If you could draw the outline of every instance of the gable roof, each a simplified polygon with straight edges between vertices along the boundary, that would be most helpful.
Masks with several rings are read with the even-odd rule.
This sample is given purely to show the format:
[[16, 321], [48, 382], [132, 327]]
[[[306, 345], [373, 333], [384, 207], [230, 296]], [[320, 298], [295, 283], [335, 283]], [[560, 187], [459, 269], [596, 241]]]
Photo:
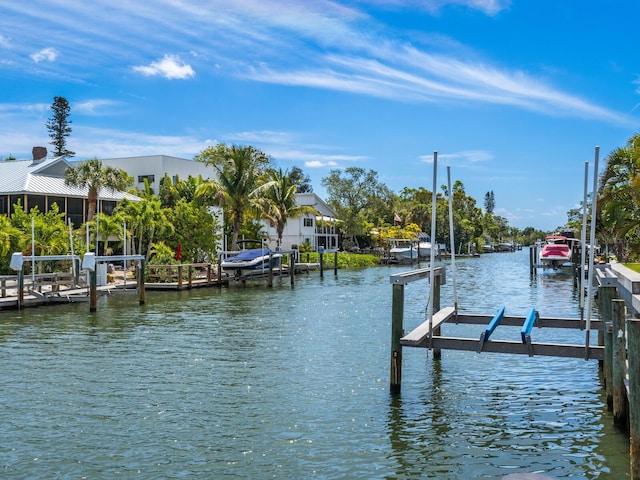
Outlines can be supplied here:
[[[88, 187], [76, 187], [65, 185], [64, 176], [66, 169], [73, 166], [65, 158], [61, 157], [47, 158], [38, 161], [28, 160], [5, 161], [0, 163], [0, 194], [34, 194], [84, 198], [88, 197]], [[118, 201], [127, 198], [134, 201], [139, 200], [139, 197], [127, 193], [106, 188], [102, 188], [99, 195], [101, 199]]]
[[328, 217], [333, 219], [337, 219], [337, 215], [334, 210], [315, 193], [311, 192], [312, 193], [296, 193], [295, 196], [297, 205], [305, 205], [312, 206], [324, 217]]

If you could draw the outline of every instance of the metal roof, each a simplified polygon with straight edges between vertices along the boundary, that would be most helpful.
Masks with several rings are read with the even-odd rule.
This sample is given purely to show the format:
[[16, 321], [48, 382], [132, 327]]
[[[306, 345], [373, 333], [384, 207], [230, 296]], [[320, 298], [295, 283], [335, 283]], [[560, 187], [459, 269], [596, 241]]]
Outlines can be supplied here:
[[[56, 157], [36, 161], [28, 160], [0, 162], [0, 194], [34, 194], [81, 198], [86, 198], [88, 194], [88, 187], [76, 187], [65, 185], [64, 180], [64, 173], [66, 169], [73, 166], [63, 157]], [[101, 188], [99, 195], [100, 199], [118, 201], [126, 198], [134, 201], [139, 200], [139, 197], [127, 193], [106, 188]]]

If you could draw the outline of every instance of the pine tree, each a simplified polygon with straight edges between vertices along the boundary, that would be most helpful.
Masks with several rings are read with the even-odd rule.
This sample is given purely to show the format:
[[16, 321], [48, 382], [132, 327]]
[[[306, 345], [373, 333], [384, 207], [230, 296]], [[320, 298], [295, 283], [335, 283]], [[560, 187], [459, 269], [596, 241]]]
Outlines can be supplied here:
[[67, 100], [63, 97], [55, 96], [51, 107], [52, 115], [47, 122], [46, 126], [49, 132], [49, 136], [53, 140], [49, 143], [54, 146], [54, 156], [59, 156], [72, 157], [76, 154], [66, 148], [66, 140], [72, 130], [70, 124], [72, 123], [68, 118], [70, 114], [70, 106]]
[[490, 214], [493, 214], [493, 212], [495, 208], [495, 201], [494, 192], [490, 191], [485, 194], [484, 204], [485, 206], [485, 211]]

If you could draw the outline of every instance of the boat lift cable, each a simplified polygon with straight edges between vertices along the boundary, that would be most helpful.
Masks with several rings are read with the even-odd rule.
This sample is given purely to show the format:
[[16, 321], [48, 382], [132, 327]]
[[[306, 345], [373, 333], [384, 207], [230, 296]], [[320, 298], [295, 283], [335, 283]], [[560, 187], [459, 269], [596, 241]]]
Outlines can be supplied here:
[[[451, 263], [452, 271], [453, 293], [453, 300], [456, 318], [457, 320], [457, 313], [458, 305], [457, 296], [456, 277], [455, 254], [454, 224], [453, 219], [453, 196], [451, 184], [451, 171], [450, 166], [447, 166], [448, 195], [449, 220], [450, 238]], [[433, 245], [433, 239], [432, 241], [432, 247]]]
[[428, 306], [429, 332], [429, 349], [431, 349], [433, 344], [433, 312], [434, 294], [435, 272], [434, 264], [435, 260], [435, 251], [433, 246], [436, 236], [436, 209], [437, 161], [437, 151], [434, 151], [433, 164], [433, 178], [432, 201], [431, 235], [432, 247], [430, 251], [430, 294]]
[[581, 247], [580, 280], [579, 284], [580, 292], [580, 307], [581, 321], [584, 322], [584, 307], [585, 297], [584, 282], [585, 278], [584, 271], [586, 259], [587, 220], [588, 215], [587, 210], [588, 188], [589, 166], [589, 162], [585, 161], [584, 184], [583, 209], [583, 215], [581, 239]]
[[587, 309], [587, 314], [585, 338], [585, 359], [589, 359], [590, 330], [591, 318], [591, 305], [592, 295], [591, 295], [593, 275], [594, 268], [593, 268], [595, 240], [596, 199], [598, 176], [599, 146], [595, 146], [594, 172], [592, 198], [592, 207], [590, 231], [590, 239], [589, 259], [588, 278]]

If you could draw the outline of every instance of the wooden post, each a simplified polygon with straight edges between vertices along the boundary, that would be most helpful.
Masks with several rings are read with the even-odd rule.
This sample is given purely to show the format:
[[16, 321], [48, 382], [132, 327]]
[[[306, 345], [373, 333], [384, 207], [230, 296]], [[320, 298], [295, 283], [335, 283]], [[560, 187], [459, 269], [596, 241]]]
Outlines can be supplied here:
[[189, 264], [188, 269], [188, 288], [191, 289], [192, 287], [193, 268], [193, 264]]
[[323, 252], [321, 252], [323, 251], [319, 252], [319, 256], [320, 272], [320, 276], [322, 279], [324, 275], [323, 274]]
[[139, 291], [139, 305], [144, 305], [146, 301], [145, 282], [145, 269], [144, 260], [140, 260], [139, 267], [138, 287]]
[[220, 254], [218, 258], [217, 271], [217, 275], [218, 287], [221, 288], [222, 286], [222, 271], [221, 262], [221, 258]]
[[609, 410], [613, 410], [613, 374], [612, 370], [613, 358], [613, 322], [607, 321], [605, 324], [605, 356], [603, 374], [605, 383], [606, 401]]
[[206, 276], [207, 284], [208, 286], [211, 282], [212, 278], [212, 272], [211, 263], [207, 263], [207, 272]]
[[402, 371], [402, 347], [400, 341], [403, 335], [404, 296], [404, 285], [400, 284], [392, 284], [392, 314], [391, 345], [390, 374], [390, 394], [399, 394], [401, 389]]
[[290, 281], [291, 287], [295, 287], [295, 252], [290, 253]]
[[274, 278], [273, 269], [272, 259], [272, 255], [270, 252], [269, 256], [268, 265], [268, 275], [267, 286], [270, 288], [274, 287], [273, 286], [273, 276]]
[[613, 324], [613, 348], [612, 353], [613, 357], [612, 372], [613, 384], [613, 415], [614, 425], [623, 429], [626, 425], [627, 414], [626, 401], [626, 391], [624, 381], [626, 377], [626, 345], [625, 322], [625, 300], [617, 299], [612, 300]]
[[[438, 312], [441, 308], [440, 296], [441, 286], [441, 276], [437, 271], [434, 277], [434, 282], [433, 289], [434, 287], [433, 304], [433, 313]], [[433, 349], [433, 359], [441, 359], [441, 349]], [[433, 330], [433, 336], [441, 336], [441, 327], [439, 326]]]
[[178, 265], [177, 270], [177, 275], [178, 277], [177, 281], [178, 285], [177, 288], [178, 290], [182, 290], [183, 283], [182, 278], [182, 272], [183, 268], [182, 265]]
[[338, 272], [338, 254], [337, 249], [334, 253], [334, 276], [337, 276]]
[[21, 269], [18, 272], [18, 309], [19, 307], [20, 309], [24, 302], [24, 271], [25, 270]]
[[630, 415], [629, 422], [630, 444], [630, 480], [640, 480], [640, 320], [630, 319], [627, 322], [628, 347], [629, 351], [628, 359], [629, 365], [629, 409]]
[[535, 248], [535, 244], [534, 244], [530, 246], [529, 251], [530, 271], [530, 275], [534, 276], [534, 262]]
[[[90, 289], [90, 312], [97, 312], [97, 268], [90, 271], [89, 277]], [[97, 267], [97, 263], [95, 266]], [[126, 276], [126, 270], [125, 273]]]
[[[600, 315], [600, 318], [604, 323], [614, 321], [614, 317], [612, 301], [617, 298], [617, 287], [613, 286], [600, 286], [598, 289], [598, 307]], [[604, 345], [604, 330], [598, 330], [598, 345]], [[601, 371], [603, 368], [603, 362], [599, 360], [599, 364]]]

